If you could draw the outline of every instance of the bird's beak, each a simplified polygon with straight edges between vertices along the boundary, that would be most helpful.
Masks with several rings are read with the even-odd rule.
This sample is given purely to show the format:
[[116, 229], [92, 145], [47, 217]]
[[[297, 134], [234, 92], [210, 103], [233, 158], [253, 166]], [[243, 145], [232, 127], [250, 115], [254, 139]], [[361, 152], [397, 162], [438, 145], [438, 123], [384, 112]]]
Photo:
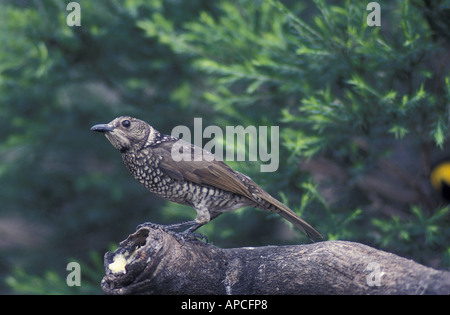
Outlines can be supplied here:
[[110, 132], [114, 130], [114, 127], [113, 127], [108, 124], [98, 124], [91, 127], [91, 131], [101, 132], [103, 133]]

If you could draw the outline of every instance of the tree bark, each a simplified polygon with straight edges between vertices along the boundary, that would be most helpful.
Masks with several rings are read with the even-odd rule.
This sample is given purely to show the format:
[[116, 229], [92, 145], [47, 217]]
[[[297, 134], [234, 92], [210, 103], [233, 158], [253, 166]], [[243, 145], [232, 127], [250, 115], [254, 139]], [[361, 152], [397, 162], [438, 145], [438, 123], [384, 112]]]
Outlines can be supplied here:
[[105, 256], [105, 266], [106, 274], [101, 283], [104, 294], [450, 294], [450, 272], [437, 270], [423, 266], [413, 261], [359, 243], [343, 241], [327, 241], [303, 245], [251, 247], [223, 249], [195, 240], [186, 239], [184, 243], [170, 233], [155, 225], [154, 227], [142, 227], [123, 241], [114, 253], [108, 252]]

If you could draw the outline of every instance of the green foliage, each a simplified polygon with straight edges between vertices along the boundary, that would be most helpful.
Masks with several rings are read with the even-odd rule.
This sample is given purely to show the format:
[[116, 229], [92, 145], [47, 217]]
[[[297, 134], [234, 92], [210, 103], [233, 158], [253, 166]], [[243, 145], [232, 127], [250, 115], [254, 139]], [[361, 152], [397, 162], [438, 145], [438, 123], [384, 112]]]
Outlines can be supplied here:
[[418, 206], [413, 206], [411, 209], [412, 216], [410, 220], [401, 220], [397, 215], [389, 219], [380, 219], [376, 218], [372, 219], [373, 225], [377, 227], [381, 233], [377, 235], [377, 243], [384, 248], [392, 249], [399, 248], [403, 248], [406, 254], [411, 257], [415, 257], [428, 256], [436, 259], [436, 250], [445, 250], [442, 259], [448, 264], [448, 253], [449, 247], [447, 242], [449, 235], [449, 230], [447, 227], [448, 217], [450, 210], [449, 206], [438, 209], [434, 214], [426, 214]]
[[6, 277], [5, 282], [15, 293], [26, 294], [49, 294], [53, 295], [82, 294], [100, 294], [100, 289], [99, 284], [102, 277], [103, 265], [102, 256], [94, 252], [90, 252], [89, 257], [90, 261], [89, 264], [79, 262], [81, 273], [80, 286], [68, 286], [65, 277], [52, 270], [48, 270], [41, 276], [27, 274], [23, 268], [17, 268], [12, 271], [12, 275]]
[[15, 269], [12, 276], [8, 276], [5, 281], [7, 285], [11, 287], [16, 293], [27, 294], [73, 294], [77, 291], [68, 286], [65, 282], [65, 279], [62, 279], [60, 275], [53, 271], [46, 271], [43, 276], [28, 275], [23, 269]]
[[[81, 27], [67, 27], [65, 3], [57, 0], [38, 1], [0, 1], [0, 143], [1, 221], [16, 215], [26, 224], [43, 226], [42, 238], [31, 236], [37, 243], [29, 246], [16, 242], [17, 235], [11, 234], [0, 251], [5, 257], [0, 288], [25, 293], [91, 293], [91, 286], [73, 290], [64, 286], [68, 256], [78, 261], [89, 261], [90, 251], [105, 252], [107, 243], [120, 241], [143, 221], [168, 223], [193, 218], [195, 212], [153, 197], [135, 182], [121, 164], [120, 156], [105, 139], [88, 131], [93, 124], [107, 122], [119, 115], [132, 114], [147, 121], [166, 134], [176, 125], [192, 125], [193, 117], [202, 117], [204, 125], [280, 126], [280, 166], [275, 173], [261, 173], [257, 162], [229, 162], [231, 166], [249, 175], [259, 184], [300, 214], [329, 239], [349, 239], [384, 248], [430, 265], [449, 268], [448, 210], [429, 186], [428, 177], [432, 161], [449, 155], [447, 142], [450, 98], [450, 80], [448, 58], [449, 8], [445, 1], [391, 1], [381, 4], [382, 27], [369, 27], [366, 22], [367, 13], [365, 1], [332, 1], [222, 0], [218, 1], [176, 0], [79, 1], [82, 10]], [[279, 236], [279, 217], [245, 208], [234, 215], [225, 214], [201, 229], [214, 243], [223, 246], [242, 246], [305, 241], [300, 235], [286, 239]], [[18, 229], [17, 234], [32, 233], [27, 229]], [[101, 268], [93, 268], [93, 273], [101, 275]]]

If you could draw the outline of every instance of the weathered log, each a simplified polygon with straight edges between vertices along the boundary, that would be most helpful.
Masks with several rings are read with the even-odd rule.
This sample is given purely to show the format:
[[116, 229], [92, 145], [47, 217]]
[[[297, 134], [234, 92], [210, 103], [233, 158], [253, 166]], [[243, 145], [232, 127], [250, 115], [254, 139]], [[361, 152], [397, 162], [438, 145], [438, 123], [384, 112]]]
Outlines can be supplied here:
[[106, 274], [101, 283], [104, 294], [450, 294], [450, 272], [437, 270], [421, 265], [413, 261], [359, 243], [344, 241], [327, 241], [303, 245], [251, 247], [223, 249], [195, 240], [180, 241], [172, 234], [156, 226], [141, 228], [122, 242], [114, 253], [108, 252], [105, 256], [105, 266]]

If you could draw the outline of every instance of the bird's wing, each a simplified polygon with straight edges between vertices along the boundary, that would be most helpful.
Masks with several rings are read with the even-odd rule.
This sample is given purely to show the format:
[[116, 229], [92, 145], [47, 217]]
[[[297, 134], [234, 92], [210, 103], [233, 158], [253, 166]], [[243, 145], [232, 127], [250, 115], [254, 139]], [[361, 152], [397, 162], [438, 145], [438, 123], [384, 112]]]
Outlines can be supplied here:
[[[174, 140], [161, 143], [153, 148], [153, 152], [161, 157], [161, 161], [159, 166], [162, 171], [173, 178], [179, 180], [185, 180], [193, 182], [197, 184], [205, 184], [241, 195], [253, 200], [252, 191], [256, 192], [263, 191], [257, 184], [247, 177], [247, 186], [242, 180], [243, 175], [235, 171], [223, 162], [215, 159], [213, 154], [207, 151], [193, 145], [182, 140]], [[176, 141], [183, 147], [187, 160], [174, 161], [172, 155], [172, 148]]]

